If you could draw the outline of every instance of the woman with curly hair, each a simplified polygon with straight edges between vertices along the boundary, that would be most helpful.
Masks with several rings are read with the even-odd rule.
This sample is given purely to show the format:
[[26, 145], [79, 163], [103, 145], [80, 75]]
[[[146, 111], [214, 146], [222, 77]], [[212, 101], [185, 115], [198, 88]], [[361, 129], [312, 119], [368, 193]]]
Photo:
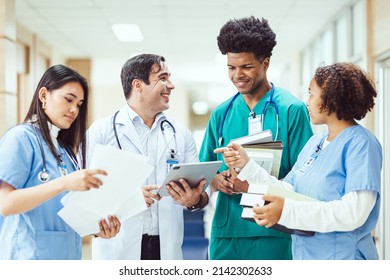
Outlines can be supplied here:
[[278, 223], [290, 228], [315, 231], [315, 236], [292, 235], [292, 245], [293, 259], [379, 259], [371, 233], [377, 222], [380, 209], [380, 194], [382, 159], [382, 148], [375, 136], [358, 123], [374, 105], [374, 99], [377, 95], [374, 84], [367, 74], [352, 63], [337, 63], [329, 66], [319, 67], [310, 83], [307, 105], [312, 124], [325, 124], [328, 130], [312, 137], [299, 155], [296, 163], [284, 180], [280, 181], [270, 175], [247, 156], [244, 150], [237, 144], [230, 145], [226, 148], [215, 151], [222, 152], [227, 166], [243, 168], [238, 177], [253, 182], [271, 184], [313, 197], [319, 201], [312, 202], [294, 201], [275, 196], [264, 195], [264, 200], [270, 202], [262, 207], [254, 207], [254, 217], [258, 225], [269, 227]]

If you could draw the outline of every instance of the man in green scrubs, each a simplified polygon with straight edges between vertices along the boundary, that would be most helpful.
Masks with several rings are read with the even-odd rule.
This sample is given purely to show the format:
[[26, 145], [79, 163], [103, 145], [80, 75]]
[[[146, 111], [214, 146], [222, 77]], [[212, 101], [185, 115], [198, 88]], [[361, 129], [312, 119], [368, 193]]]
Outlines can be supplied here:
[[[215, 148], [226, 146], [230, 140], [267, 129], [271, 130], [274, 138], [282, 141], [284, 145], [279, 176], [281, 179], [289, 172], [306, 142], [313, 134], [305, 104], [289, 92], [270, 83], [267, 78], [267, 73], [273, 48], [276, 44], [275, 35], [265, 19], [260, 20], [254, 17], [229, 20], [221, 29], [217, 39], [219, 48], [222, 54], [227, 54], [227, 61], [229, 77], [238, 90], [237, 95], [227, 100], [215, 108], [211, 114], [199, 155], [200, 161], [222, 160], [222, 156], [213, 153]], [[247, 192], [248, 183], [238, 180], [236, 171], [223, 165], [211, 184], [211, 188], [218, 191], [217, 203], [212, 225], [210, 243], [210, 259], [220, 260], [247, 259], [252, 260], [259, 259], [291, 259], [291, 240], [290, 235], [271, 229], [259, 226], [255, 223], [241, 219], [242, 207], [240, 206], [241, 192]], [[264, 110], [264, 125], [260, 118]]]

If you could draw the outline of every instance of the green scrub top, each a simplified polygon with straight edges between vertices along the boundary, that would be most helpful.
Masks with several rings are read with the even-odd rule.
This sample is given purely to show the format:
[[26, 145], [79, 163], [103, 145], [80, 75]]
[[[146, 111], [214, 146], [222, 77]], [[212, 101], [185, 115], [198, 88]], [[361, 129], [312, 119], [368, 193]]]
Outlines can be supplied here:
[[[275, 87], [274, 92], [273, 99], [278, 106], [279, 114], [279, 119], [278, 140], [282, 141], [284, 145], [280, 170], [279, 178], [284, 178], [291, 169], [295, 162], [299, 153], [307, 141], [313, 134], [306, 107], [303, 102], [284, 89]], [[227, 107], [231, 100], [230, 99], [219, 105], [212, 111], [199, 155], [200, 161], [204, 161], [223, 160], [222, 155], [212, 152], [216, 148], [225, 146], [233, 139], [248, 135], [248, 119], [250, 111], [241, 94], [232, 103], [227, 113], [222, 132], [223, 140], [220, 146], [218, 141], [220, 126]], [[255, 223], [241, 219], [242, 207], [240, 204], [241, 195], [229, 195], [219, 192], [214, 216], [212, 224], [211, 235], [212, 238], [229, 238], [263, 236], [290, 237], [289, 235], [275, 230], [259, 226]], [[264, 119], [264, 129], [271, 129], [275, 136], [276, 124], [276, 116], [274, 107], [268, 106]], [[270, 100], [271, 89], [258, 103], [253, 110], [256, 115], [261, 115], [265, 103]], [[228, 170], [227, 166], [223, 164], [219, 171]]]

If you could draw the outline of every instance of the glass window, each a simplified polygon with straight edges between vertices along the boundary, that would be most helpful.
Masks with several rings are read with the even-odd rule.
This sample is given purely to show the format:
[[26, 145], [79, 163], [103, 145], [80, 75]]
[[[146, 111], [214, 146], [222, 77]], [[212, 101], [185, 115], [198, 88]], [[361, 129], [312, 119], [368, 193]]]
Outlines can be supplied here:
[[348, 61], [349, 55], [349, 42], [350, 44], [349, 36], [348, 15], [349, 14], [345, 13], [336, 21], [336, 62]]
[[301, 81], [303, 85], [308, 85], [311, 78], [312, 72], [311, 72], [310, 53], [310, 49], [307, 48], [303, 53], [302, 58], [302, 81]]
[[334, 35], [333, 28], [329, 28], [322, 34], [321, 41], [321, 52], [322, 62], [326, 65], [332, 64], [334, 61]]
[[365, 20], [364, 19], [364, 6], [363, 1], [358, 1], [352, 8], [352, 53], [353, 57], [358, 57], [362, 56], [364, 47], [365, 30], [364, 25]]

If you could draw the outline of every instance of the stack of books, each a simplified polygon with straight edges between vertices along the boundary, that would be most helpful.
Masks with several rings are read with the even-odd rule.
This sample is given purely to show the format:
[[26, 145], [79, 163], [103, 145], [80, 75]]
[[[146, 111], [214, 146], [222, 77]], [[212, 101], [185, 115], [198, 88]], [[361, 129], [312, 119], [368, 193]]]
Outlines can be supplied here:
[[229, 142], [233, 142], [236, 143], [240, 145], [257, 144], [268, 142], [271, 142], [273, 139], [271, 130], [268, 129], [268, 130], [261, 131], [261, 132], [249, 135], [234, 139], [233, 139]]
[[[254, 217], [253, 206], [263, 206], [267, 204], [267, 201], [264, 201], [263, 196], [265, 194], [283, 197], [283, 198], [295, 200], [300, 201], [307, 201], [309, 202], [316, 201], [316, 199], [303, 195], [290, 190], [275, 186], [267, 185], [266, 184], [250, 183], [248, 189], [248, 193], [243, 193], [241, 199], [240, 204], [243, 208], [241, 218], [250, 221], [255, 222]], [[312, 236], [316, 233], [312, 231], [301, 230], [295, 229], [291, 229], [279, 224], [275, 224], [270, 228], [290, 234], [295, 234], [308, 236]]]
[[283, 145], [282, 141], [272, 141], [272, 132], [269, 130], [264, 130], [262, 132], [238, 138], [234, 139], [230, 141], [241, 145], [246, 151], [249, 157], [253, 159], [258, 164], [262, 167], [269, 173], [274, 176], [278, 178], [280, 169], [281, 160], [283, 149]]

